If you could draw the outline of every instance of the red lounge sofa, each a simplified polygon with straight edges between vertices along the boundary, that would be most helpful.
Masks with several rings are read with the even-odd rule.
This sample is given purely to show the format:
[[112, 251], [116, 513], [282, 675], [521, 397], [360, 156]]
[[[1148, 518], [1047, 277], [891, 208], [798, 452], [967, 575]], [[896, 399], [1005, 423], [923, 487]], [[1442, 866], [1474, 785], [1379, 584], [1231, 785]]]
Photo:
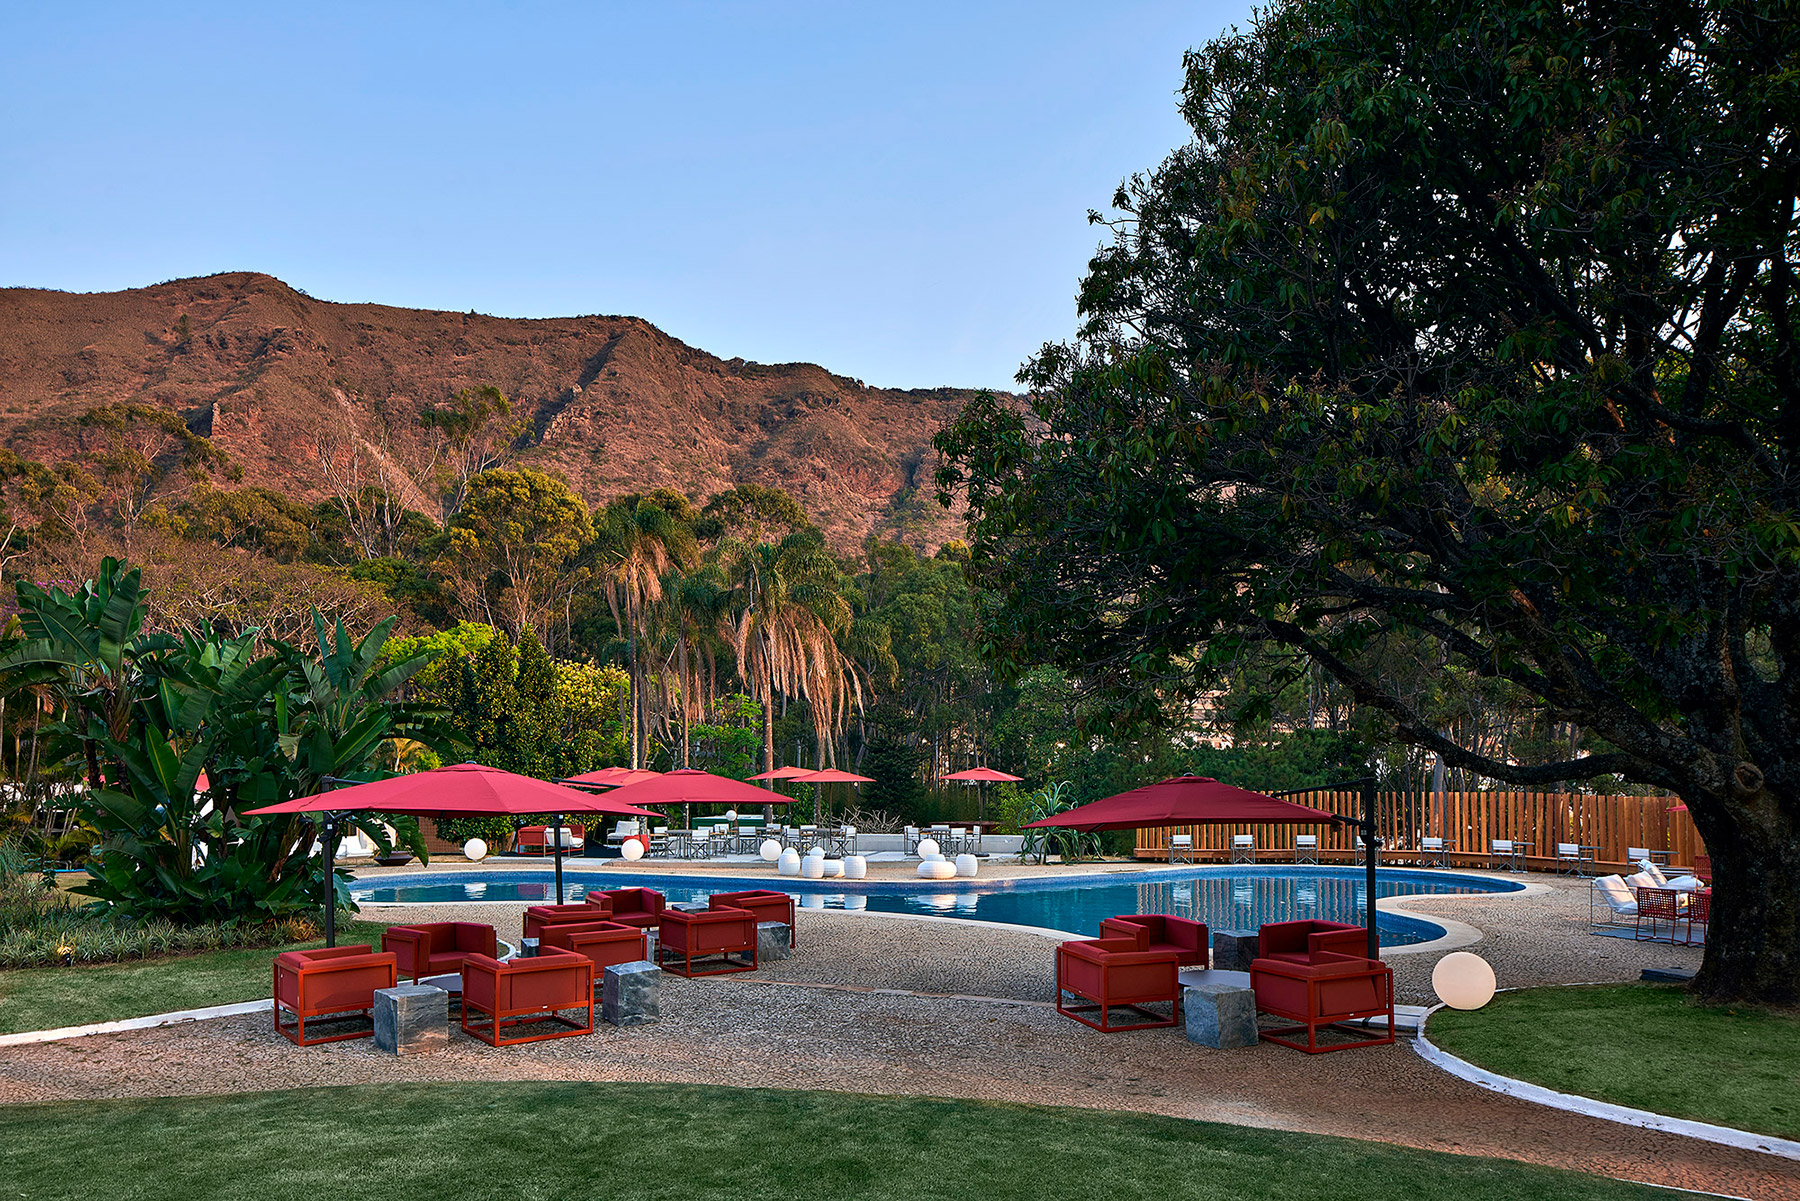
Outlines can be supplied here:
[[666, 904], [663, 894], [640, 886], [587, 894], [586, 901], [588, 905], [605, 907], [609, 915], [605, 920], [647, 929], [658, 926]]
[[[1070, 940], [1059, 944], [1056, 953], [1057, 1010], [1066, 1016], [1105, 1033], [1172, 1026], [1180, 1021], [1179, 955], [1173, 950], [1139, 950], [1136, 938], [1107, 938], [1091, 940]], [[1110, 1013], [1115, 1008], [1128, 1010], [1145, 1020], [1127, 1025], [1113, 1024]], [[1143, 1006], [1166, 1002], [1172, 1006], [1167, 1019]], [[1091, 1004], [1065, 1003], [1065, 993]], [[1098, 1012], [1099, 1022], [1086, 1015]]]
[[[494, 1046], [509, 1045], [591, 1033], [593, 1029], [594, 963], [584, 955], [559, 950], [532, 958], [498, 961], [487, 955], [471, 955], [463, 964], [462, 1028], [465, 1032]], [[553, 1022], [565, 1029], [508, 1038], [504, 1032], [517, 1026]], [[562, 1011], [583, 1010], [581, 1021], [563, 1016]], [[485, 1022], [470, 1023], [475, 1014], [487, 1018]]]
[[710, 895], [709, 909], [736, 908], [751, 912], [759, 923], [770, 922], [786, 924], [790, 931], [790, 947], [796, 946], [795, 927], [795, 900], [787, 894], [770, 890], [752, 890], [740, 892]]
[[416, 982], [425, 977], [458, 972], [467, 956], [478, 954], [494, 957], [497, 952], [497, 937], [492, 926], [464, 921], [388, 927], [382, 937], [382, 950], [397, 955], [400, 974]]
[[[1394, 1042], [1393, 970], [1382, 961], [1321, 951], [1306, 965], [1285, 960], [1258, 958], [1251, 963], [1251, 980], [1258, 1010], [1300, 1024], [1260, 1031], [1263, 1039], [1313, 1054]], [[1356, 1037], [1370, 1034], [1368, 1029], [1351, 1030], [1338, 1024], [1377, 1016], [1386, 1018], [1387, 1027], [1378, 1037]], [[1352, 1041], [1321, 1045], [1317, 1039], [1321, 1030], [1335, 1026], [1353, 1036]], [[1288, 1036], [1306, 1032], [1305, 1043]]]
[[522, 928], [523, 937], [543, 940], [545, 928], [553, 925], [567, 923], [589, 924], [601, 921], [610, 921], [610, 910], [606, 905], [576, 904], [531, 906], [524, 912]]
[[645, 932], [639, 928], [611, 922], [591, 922], [584, 924], [564, 923], [546, 927], [541, 947], [570, 952], [586, 956], [594, 964], [596, 984], [600, 983], [604, 967], [640, 961], [647, 958]]
[[1257, 958], [1303, 965], [1317, 961], [1317, 955], [1326, 954], [1365, 958], [1367, 951], [1367, 927], [1312, 919], [1264, 924], [1258, 930]]
[[[688, 977], [754, 971], [757, 967], [757, 917], [744, 909], [718, 908], [693, 913], [672, 909], [666, 910], [660, 918], [656, 965]], [[732, 955], [749, 955], [749, 963], [731, 959]]]
[[[273, 1017], [276, 1030], [300, 1046], [372, 1036], [373, 1028], [309, 1038], [305, 1030], [308, 1018], [333, 1020], [356, 1014], [367, 1016], [374, 1006], [374, 991], [396, 986], [398, 968], [395, 954], [373, 952], [371, 945], [363, 944], [280, 953], [273, 962]], [[282, 1021], [283, 1009], [295, 1015], [294, 1025]]]
[[1143, 914], [1139, 915], [1121, 915], [1103, 920], [1100, 926], [1100, 938], [1130, 938], [1135, 940], [1138, 950], [1175, 951], [1181, 966], [1210, 966], [1210, 931], [1205, 923], [1163, 914]]

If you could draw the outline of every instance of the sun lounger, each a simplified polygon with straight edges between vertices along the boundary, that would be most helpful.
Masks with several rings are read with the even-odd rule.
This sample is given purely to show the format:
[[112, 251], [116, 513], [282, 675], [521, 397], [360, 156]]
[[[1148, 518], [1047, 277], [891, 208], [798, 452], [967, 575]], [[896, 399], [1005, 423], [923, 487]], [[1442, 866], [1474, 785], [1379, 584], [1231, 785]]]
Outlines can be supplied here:
[[[1596, 929], [1605, 926], [1635, 925], [1638, 913], [1637, 900], [1632, 890], [1618, 874], [1595, 878], [1590, 899], [1590, 929]], [[1603, 909], [1606, 919], [1600, 921]]]

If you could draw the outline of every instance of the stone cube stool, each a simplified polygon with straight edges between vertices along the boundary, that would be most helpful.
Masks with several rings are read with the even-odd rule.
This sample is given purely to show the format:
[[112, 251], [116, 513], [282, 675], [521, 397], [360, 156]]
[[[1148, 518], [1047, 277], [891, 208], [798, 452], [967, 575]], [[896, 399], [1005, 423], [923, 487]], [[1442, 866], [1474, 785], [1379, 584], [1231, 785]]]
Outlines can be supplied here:
[[375, 1046], [379, 1049], [396, 1055], [406, 1055], [431, 1052], [446, 1048], [449, 1043], [448, 993], [444, 989], [422, 984], [407, 984], [375, 991], [373, 1013]]
[[1229, 984], [1205, 983], [1184, 988], [1183, 1004], [1186, 1036], [1189, 1041], [1217, 1049], [1232, 1049], [1254, 1046], [1259, 1041], [1255, 995], [1251, 989]]
[[1258, 956], [1259, 931], [1229, 931], [1213, 930], [1212, 935], [1212, 967], [1217, 970], [1249, 972], [1252, 961]]
[[786, 923], [769, 922], [758, 923], [758, 941], [757, 962], [761, 963], [789, 958], [791, 954], [791, 929]]
[[602, 988], [601, 1018], [614, 1026], [631, 1026], [653, 1023], [660, 1019], [660, 981], [664, 973], [653, 962], [641, 960], [605, 967]]

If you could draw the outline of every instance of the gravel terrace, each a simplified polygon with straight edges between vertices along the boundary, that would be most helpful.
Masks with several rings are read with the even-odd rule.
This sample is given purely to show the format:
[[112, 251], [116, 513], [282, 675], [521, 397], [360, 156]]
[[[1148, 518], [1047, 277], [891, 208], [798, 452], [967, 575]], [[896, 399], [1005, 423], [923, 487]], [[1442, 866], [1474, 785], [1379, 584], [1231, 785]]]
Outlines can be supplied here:
[[[1478, 1089], [1429, 1066], [1405, 1044], [1313, 1057], [1268, 1044], [1237, 1052], [1214, 1052], [1187, 1043], [1177, 1028], [1105, 1036], [1061, 1017], [1050, 1007], [1050, 940], [1026, 932], [951, 921], [802, 910], [795, 956], [750, 976], [665, 981], [662, 1023], [627, 1030], [601, 1025], [594, 1036], [496, 1050], [457, 1034], [444, 1054], [399, 1060], [377, 1053], [369, 1039], [301, 1049], [274, 1034], [263, 1015], [10, 1048], [0, 1054], [0, 1102], [202, 1093], [387, 1081], [510, 1080], [667, 1081], [929, 1095], [1107, 1108], [1379, 1140], [1422, 1148], [1505, 1157], [1637, 1180], [1759, 1198], [1800, 1197], [1800, 1164], [1549, 1110]], [[1534, 895], [1409, 901], [1407, 907], [1479, 926], [1486, 936], [1472, 948], [1493, 961], [1503, 985], [1634, 978], [1641, 966], [1694, 966], [1698, 952], [1586, 936], [1586, 885], [1533, 878], [1552, 887]], [[1436, 953], [1393, 955], [1406, 994], [1422, 1001]], [[458, 914], [516, 934], [521, 903], [458, 907]], [[387, 921], [443, 911], [395, 906], [370, 912]]]

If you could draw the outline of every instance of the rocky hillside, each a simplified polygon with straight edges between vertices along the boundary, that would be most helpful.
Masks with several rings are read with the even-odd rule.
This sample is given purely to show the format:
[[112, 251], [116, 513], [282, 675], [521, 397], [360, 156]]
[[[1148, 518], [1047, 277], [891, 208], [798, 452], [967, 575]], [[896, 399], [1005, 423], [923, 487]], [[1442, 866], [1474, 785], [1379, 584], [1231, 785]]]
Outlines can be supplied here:
[[236, 272], [102, 295], [0, 288], [0, 441], [22, 455], [50, 462], [76, 456], [82, 415], [100, 405], [129, 401], [178, 412], [192, 429], [209, 437], [243, 469], [242, 481], [315, 501], [330, 487], [321, 458], [359, 452], [365, 472], [382, 465], [413, 508], [441, 517], [432, 481], [433, 435], [418, 418], [464, 389], [492, 384], [511, 398], [524, 425], [517, 461], [559, 472], [593, 504], [625, 492], [669, 485], [699, 499], [741, 482], [778, 486], [794, 493], [842, 550], [869, 533], [899, 530], [926, 549], [957, 533], [957, 521], [930, 502], [933, 432], [969, 398], [966, 391], [875, 389], [813, 365], [726, 361], [684, 344], [638, 318], [602, 316], [531, 320], [314, 300], [268, 275]]

